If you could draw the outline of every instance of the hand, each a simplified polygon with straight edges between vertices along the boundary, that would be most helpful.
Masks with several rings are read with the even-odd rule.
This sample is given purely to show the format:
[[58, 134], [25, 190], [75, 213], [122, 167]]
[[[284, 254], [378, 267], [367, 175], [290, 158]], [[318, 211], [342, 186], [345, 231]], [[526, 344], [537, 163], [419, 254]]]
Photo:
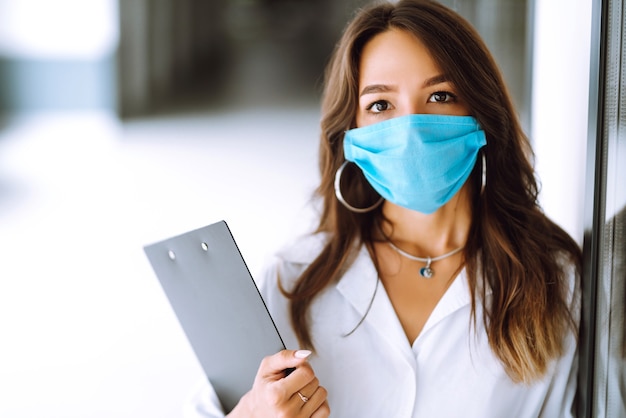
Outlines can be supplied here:
[[[262, 360], [252, 388], [242, 399], [228, 417], [265, 418], [326, 418], [331, 414], [327, 401], [327, 392], [320, 384], [312, 368], [306, 359], [312, 353], [307, 350], [284, 350]], [[285, 373], [289, 369], [295, 369], [290, 373]]]

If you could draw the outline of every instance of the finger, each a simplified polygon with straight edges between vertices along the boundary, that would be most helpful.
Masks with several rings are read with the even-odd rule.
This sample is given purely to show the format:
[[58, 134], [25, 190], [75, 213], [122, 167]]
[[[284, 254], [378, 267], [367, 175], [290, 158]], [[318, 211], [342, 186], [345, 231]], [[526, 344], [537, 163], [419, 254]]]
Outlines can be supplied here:
[[325, 401], [318, 409], [314, 411], [310, 418], [328, 418], [330, 415], [330, 410], [329, 405], [327, 401]]
[[301, 391], [304, 399], [301, 398], [297, 391], [290, 401], [291, 403], [294, 399], [301, 403], [300, 404], [302, 412], [305, 416], [309, 416], [316, 412], [319, 408], [326, 409], [322, 406], [327, 402], [327, 392], [325, 388], [321, 386], [317, 386], [313, 394], [307, 398]]
[[312, 368], [309, 363], [304, 363], [296, 368], [293, 373], [276, 383], [281, 383], [285, 391], [291, 396], [312, 382], [316, 381], [315, 385], [308, 390], [311, 395], [319, 384]]
[[311, 398], [314, 393], [315, 393], [319, 386], [319, 381], [317, 377], [314, 377], [311, 381], [304, 386], [299, 389], [298, 392], [304, 396], [308, 398]]
[[307, 357], [312, 353], [307, 350], [283, 350], [273, 355], [266, 357], [262, 360], [259, 370], [258, 375], [264, 377], [268, 378], [285, 377], [285, 370], [294, 368], [306, 362]]

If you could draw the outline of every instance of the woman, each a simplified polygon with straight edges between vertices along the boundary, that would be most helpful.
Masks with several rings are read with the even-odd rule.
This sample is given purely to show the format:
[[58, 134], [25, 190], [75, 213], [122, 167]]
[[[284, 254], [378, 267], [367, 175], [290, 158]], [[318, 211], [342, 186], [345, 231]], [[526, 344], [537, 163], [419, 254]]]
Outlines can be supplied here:
[[[577, 370], [576, 332], [579, 314], [578, 278], [581, 256], [578, 246], [564, 231], [545, 217], [537, 203], [537, 187], [529, 157], [533, 156], [495, 63], [477, 33], [458, 15], [433, 1], [403, 0], [394, 5], [384, 4], [361, 11], [348, 26], [327, 69], [322, 109], [321, 182], [318, 191], [324, 203], [317, 233], [291, 244], [270, 263], [262, 292], [287, 346], [311, 350], [285, 351], [264, 360], [253, 387], [229, 416], [264, 417], [286, 416], [303, 417], [343, 417], [571, 417]], [[282, 370], [295, 367], [288, 377]]]

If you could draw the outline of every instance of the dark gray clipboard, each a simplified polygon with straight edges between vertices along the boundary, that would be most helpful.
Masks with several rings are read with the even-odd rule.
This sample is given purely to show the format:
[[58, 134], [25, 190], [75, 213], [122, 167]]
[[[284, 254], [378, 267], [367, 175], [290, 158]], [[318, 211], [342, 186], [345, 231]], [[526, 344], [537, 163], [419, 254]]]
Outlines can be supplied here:
[[285, 348], [282, 340], [229, 229], [225, 221], [221, 221], [144, 247], [145, 252], [194, 351], [207, 377], [213, 386], [225, 412], [230, 412], [245, 393], [251, 389], [258, 368], [262, 359]]

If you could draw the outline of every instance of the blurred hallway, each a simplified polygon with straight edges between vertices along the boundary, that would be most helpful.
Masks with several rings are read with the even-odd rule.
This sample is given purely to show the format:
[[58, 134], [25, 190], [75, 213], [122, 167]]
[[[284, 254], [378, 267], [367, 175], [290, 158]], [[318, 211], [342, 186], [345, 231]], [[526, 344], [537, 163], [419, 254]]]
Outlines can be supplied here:
[[0, 133], [0, 332], [2, 336], [0, 363], [0, 416], [15, 418], [42, 416], [48, 418], [179, 417], [182, 402], [202, 374], [142, 250], [143, 245], [223, 219], [227, 220], [253, 273], [259, 269], [265, 255], [292, 235], [308, 228], [311, 212], [308, 203], [317, 178], [318, 103], [287, 103], [283, 106], [210, 110], [202, 106], [123, 123], [104, 113], [65, 113], [32, 115], [14, 119]]
[[[168, 418], [181, 416], [183, 402], [203, 374], [144, 254], [143, 245], [226, 219], [253, 274], [260, 268], [265, 257], [290, 236], [308, 229], [311, 217], [310, 198], [317, 181], [318, 108], [319, 76], [339, 29], [312, 25], [313, 21], [343, 25], [344, 18], [306, 12], [306, 1], [294, 9], [289, 2], [124, 1], [98, 0], [97, 7], [69, 0], [48, 10], [47, 32], [41, 31], [31, 11], [40, 11], [40, 3], [17, 0], [0, 3], [0, 61], [0, 364], [0, 417], [21, 418]], [[50, 33], [49, 39], [29, 34]]]

